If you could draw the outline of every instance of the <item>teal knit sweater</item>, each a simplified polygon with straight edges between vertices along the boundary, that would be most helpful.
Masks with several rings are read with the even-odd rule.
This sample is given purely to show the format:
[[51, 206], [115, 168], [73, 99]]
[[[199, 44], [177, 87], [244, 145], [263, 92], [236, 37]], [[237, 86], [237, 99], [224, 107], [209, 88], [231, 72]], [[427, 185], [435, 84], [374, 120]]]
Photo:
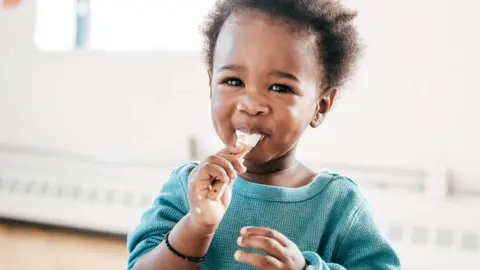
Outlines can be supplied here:
[[[238, 247], [236, 240], [242, 227], [249, 226], [269, 227], [283, 233], [299, 247], [308, 263], [307, 269], [335, 270], [346, 269], [350, 270], [361, 269], [400, 269], [399, 259], [389, 244], [382, 236], [375, 224], [369, 211], [367, 202], [353, 181], [337, 174], [322, 172], [309, 185], [298, 188], [290, 188], [262, 185], [249, 182], [239, 176], [234, 183], [232, 201], [213, 239], [205, 261], [201, 264], [200, 269], [216, 270], [223, 269], [231, 270], [252, 269], [250, 266], [234, 261], [234, 254]], [[163, 241], [165, 234], [172, 229], [179, 220], [189, 212], [187, 192], [187, 177], [197, 163], [189, 163], [179, 167], [174, 170], [150, 209], [145, 212], [138, 227], [129, 234], [127, 246], [129, 251], [128, 269], [132, 269], [136, 261]]]

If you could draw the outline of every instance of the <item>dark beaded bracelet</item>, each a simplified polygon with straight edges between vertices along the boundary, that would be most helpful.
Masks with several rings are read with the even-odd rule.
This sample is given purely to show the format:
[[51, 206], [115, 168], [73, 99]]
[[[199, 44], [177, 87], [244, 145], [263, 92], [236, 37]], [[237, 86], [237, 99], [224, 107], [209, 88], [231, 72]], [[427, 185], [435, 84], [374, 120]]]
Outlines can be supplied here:
[[202, 257], [189, 257], [182, 254], [174, 249], [170, 244], [168, 238], [170, 234], [170, 232], [168, 232], [165, 237], [165, 242], [168, 249], [175, 255], [187, 261], [196, 263], [203, 262], [206, 258], [207, 257], [206, 255]]

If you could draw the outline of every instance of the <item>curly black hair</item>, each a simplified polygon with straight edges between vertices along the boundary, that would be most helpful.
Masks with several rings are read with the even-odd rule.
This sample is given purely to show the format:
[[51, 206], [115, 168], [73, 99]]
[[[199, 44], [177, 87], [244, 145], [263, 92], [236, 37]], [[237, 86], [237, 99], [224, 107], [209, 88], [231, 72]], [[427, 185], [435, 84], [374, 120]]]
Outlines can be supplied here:
[[206, 63], [210, 70], [213, 66], [213, 56], [217, 40], [221, 29], [224, 23], [232, 13], [247, 10], [260, 12], [285, 21], [292, 25], [298, 26], [305, 30], [313, 31], [317, 38], [319, 63], [324, 63], [322, 68], [325, 77], [324, 88], [341, 88], [353, 75], [361, 50], [358, 33], [353, 21], [358, 13], [348, 10], [340, 4], [338, 0], [217, 0], [215, 5], [208, 15], [202, 29], [205, 40], [204, 54]]

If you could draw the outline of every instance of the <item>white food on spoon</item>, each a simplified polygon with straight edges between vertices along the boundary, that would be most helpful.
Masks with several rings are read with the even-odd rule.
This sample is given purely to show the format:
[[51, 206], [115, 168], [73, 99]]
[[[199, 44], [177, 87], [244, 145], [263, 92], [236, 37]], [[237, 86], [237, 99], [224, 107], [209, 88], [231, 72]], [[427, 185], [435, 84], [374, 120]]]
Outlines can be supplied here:
[[250, 134], [237, 130], [236, 132], [237, 138], [237, 142], [245, 145], [252, 148], [264, 137], [262, 134]]

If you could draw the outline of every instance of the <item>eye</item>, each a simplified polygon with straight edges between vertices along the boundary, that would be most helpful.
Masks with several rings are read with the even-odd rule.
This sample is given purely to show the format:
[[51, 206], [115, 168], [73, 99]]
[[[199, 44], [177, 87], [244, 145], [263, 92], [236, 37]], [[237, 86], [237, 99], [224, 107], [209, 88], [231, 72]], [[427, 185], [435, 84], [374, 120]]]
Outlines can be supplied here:
[[275, 92], [284, 93], [293, 93], [293, 92], [292, 88], [286, 85], [282, 84], [275, 84], [271, 86], [270, 89], [271, 90]]
[[240, 79], [236, 78], [229, 78], [225, 79], [222, 83], [222, 84], [226, 84], [230, 86], [236, 87], [240, 87], [244, 86], [244, 84]]

